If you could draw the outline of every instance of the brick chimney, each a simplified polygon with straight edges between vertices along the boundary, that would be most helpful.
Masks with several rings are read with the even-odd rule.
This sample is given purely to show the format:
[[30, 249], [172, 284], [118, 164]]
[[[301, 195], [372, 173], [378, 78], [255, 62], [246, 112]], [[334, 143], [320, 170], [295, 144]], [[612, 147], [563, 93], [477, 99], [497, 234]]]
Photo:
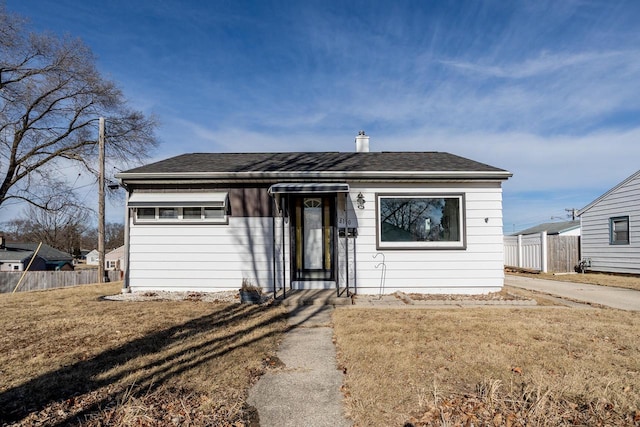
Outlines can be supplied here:
[[369, 152], [369, 136], [365, 135], [365, 131], [361, 130], [358, 134], [355, 139], [356, 148], [356, 152]]

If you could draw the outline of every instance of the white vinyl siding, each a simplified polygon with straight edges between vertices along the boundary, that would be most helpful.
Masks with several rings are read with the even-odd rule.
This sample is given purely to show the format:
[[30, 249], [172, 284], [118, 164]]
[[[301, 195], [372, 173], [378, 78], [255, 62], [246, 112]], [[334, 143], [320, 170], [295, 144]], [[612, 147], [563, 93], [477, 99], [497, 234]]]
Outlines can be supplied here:
[[[483, 293], [501, 290], [504, 282], [502, 216], [502, 192], [500, 183], [407, 184], [403, 185], [364, 184], [350, 182], [346, 218], [344, 211], [344, 194], [337, 194], [336, 228], [357, 228], [358, 235], [355, 241], [356, 283], [351, 282], [351, 289], [361, 294], [377, 294], [380, 290], [381, 269], [376, 267], [385, 257], [386, 271], [384, 294], [397, 291], [427, 293]], [[130, 286], [133, 291], [162, 290], [216, 291], [238, 289], [244, 277], [269, 291], [273, 289], [273, 279], [275, 274], [277, 289], [283, 287], [283, 262], [287, 289], [291, 278], [289, 246], [289, 221], [285, 224], [284, 257], [282, 251], [282, 218], [260, 217], [236, 217], [229, 215], [227, 224], [193, 224], [186, 226], [181, 223], [135, 223], [133, 217], [130, 222]], [[466, 247], [453, 249], [376, 249], [377, 237], [376, 194], [399, 194], [464, 195], [464, 228]], [[357, 209], [357, 194], [361, 192], [365, 200], [364, 209]], [[341, 269], [338, 275], [342, 287], [345, 274]], [[339, 258], [336, 262], [344, 269], [344, 260]], [[274, 229], [275, 233], [275, 265], [273, 255]], [[350, 270], [349, 276], [352, 281], [354, 274]]]
[[[207, 291], [230, 290], [239, 289], [243, 278], [248, 278], [255, 284], [271, 291], [273, 284], [273, 239], [271, 218], [230, 217], [228, 225], [199, 225], [185, 226], [181, 224], [131, 224], [130, 235], [130, 283], [132, 290]], [[281, 243], [280, 228], [276, 228], [276, 247], [278, 259], [283, 259], [280, 252]], [[276, 264], [276, 280], [279, 287], [282, 281], [281, 262]], [[281, 222], [277, 218], [276, 225]]]
[[[350, 191], [351, 209], [348, 215], [358, 227], [357, 248], [357, 292], [363, 294], [376, 294], [380, 289], [381, 268], [374, 268], [383, 260], [380, 255], [374, 258], [375, 254], [384, 254], [386, 267], [385, 294], [397, 291], [427, 293], [485, 293], [501, 289], [504, 281], [502, 215], [502, 192], [500, 184], [456, 184], [362, 187], [352, 182]], [[397, 250], [377, 249], [375, 194], [403, 193], [451, 194], [465, 194], [465, 213], [466, 249]], [[356, 195], [361, 192], [366, 202], [363, 210], [356, 208]]]
[[[590, 271], [640, 274], [640, 171], [605, 195], [582, 213], [581, 218], [582, 235], [581, 240], [581, 253], [583, 259], [589, 259], [591, 263]], [[611, 218], [628, 217], [628, 244], [611, 244]]]

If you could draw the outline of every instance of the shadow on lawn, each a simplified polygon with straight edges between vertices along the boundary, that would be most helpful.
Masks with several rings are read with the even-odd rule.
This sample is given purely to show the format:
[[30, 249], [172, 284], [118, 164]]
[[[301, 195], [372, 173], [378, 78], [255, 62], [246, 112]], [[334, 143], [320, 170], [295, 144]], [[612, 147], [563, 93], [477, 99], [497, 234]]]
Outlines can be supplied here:
[[[146, 393], [159, 387], [170, 378], [238, 349], [274, 335], [281, 331], [268, 329], [261, 333], [259, 331], [272, 323], [283, 321], [287, 316], [280, 311], [270, 307], [265, 308], [241, 304], [233, 304], [215, 312], [140, 338], [99, 354], [89, 359], [72, 364], [32, 379], [23, 384], [0, 393], [0, 424], [18, 422], [30, 414], [41, 411], [54, 402], [63, 402], [114, 384], [131, 374], [144, 373], [136, 379], [136, 391], [116, 387], [91, 405], [71, 414], [65, 420], [57, 420], [54, 425], [64, 425], [84, 419], [84, 415], [94, 413], [106, 407], [108, 403], [122, 397], [122, 393]], [[206, 335], [217, 329], [229, 327], [229, 332], [207, 339]], [[126, 363], [143, 358], [148, 360], [128, 369]], [[261, 316], [266, 318], [251, 326], [249, 321]], [[194, 343], [185, 345], [186, 340]]]

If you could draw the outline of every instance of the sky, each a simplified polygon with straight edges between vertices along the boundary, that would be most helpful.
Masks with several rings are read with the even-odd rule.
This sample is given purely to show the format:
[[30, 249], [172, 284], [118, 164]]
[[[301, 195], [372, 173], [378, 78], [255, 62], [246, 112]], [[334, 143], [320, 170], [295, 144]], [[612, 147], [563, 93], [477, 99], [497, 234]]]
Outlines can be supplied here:
[[[8, 10], [28, 18], [32, 29], [81, 38], [94, 51], [101, 74], [117, 83], [133, 107], [159, 119], [158, 135], [160, 144], [150, 162], [190, 152], [353, 151], [357, 131], [364, 129], [370, 138], [371, 151], [444, 151], [511, 171], [514, 176], [503, 184], [504, 231], [509, 234], [541, 223], [568, 219], [566, 209], [580, 209], [640, 169], [640, 2], [634, 0], [490, 1], [407, 1], [309, 1], [33, 0], [4, 0]], [[123, 220], [122, 200], [107, 205], [107, 221], [116, 222]]]

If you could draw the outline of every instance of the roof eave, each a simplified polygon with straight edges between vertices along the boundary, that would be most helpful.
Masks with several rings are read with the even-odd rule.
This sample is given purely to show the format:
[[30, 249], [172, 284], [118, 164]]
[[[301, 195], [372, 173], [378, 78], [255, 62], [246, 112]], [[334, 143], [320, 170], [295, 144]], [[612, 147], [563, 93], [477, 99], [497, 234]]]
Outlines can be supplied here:
[[126, 173], [120, 173], [115, 176], [123, 184], [134, 181], [143, 180], [187, 180], [191, 179], [234, 180], [253, 180], [304, 179], [409, 179], [463, 179], [474, 180], [478, 179], [503, 180], [510, 178], [513, 174], [507, 171], [390, 171], [316, 171], [312, 172], [306, 171], [274, 171], [272, 172], [188, 172]]
[[640, 170], [639, 170], [616, 185], [584, 207], [576, 212], [576, 216], [580, 216], [587, 211], [597, 204], [602, 200], [618, 189], [634, 179], [640, 176]]

